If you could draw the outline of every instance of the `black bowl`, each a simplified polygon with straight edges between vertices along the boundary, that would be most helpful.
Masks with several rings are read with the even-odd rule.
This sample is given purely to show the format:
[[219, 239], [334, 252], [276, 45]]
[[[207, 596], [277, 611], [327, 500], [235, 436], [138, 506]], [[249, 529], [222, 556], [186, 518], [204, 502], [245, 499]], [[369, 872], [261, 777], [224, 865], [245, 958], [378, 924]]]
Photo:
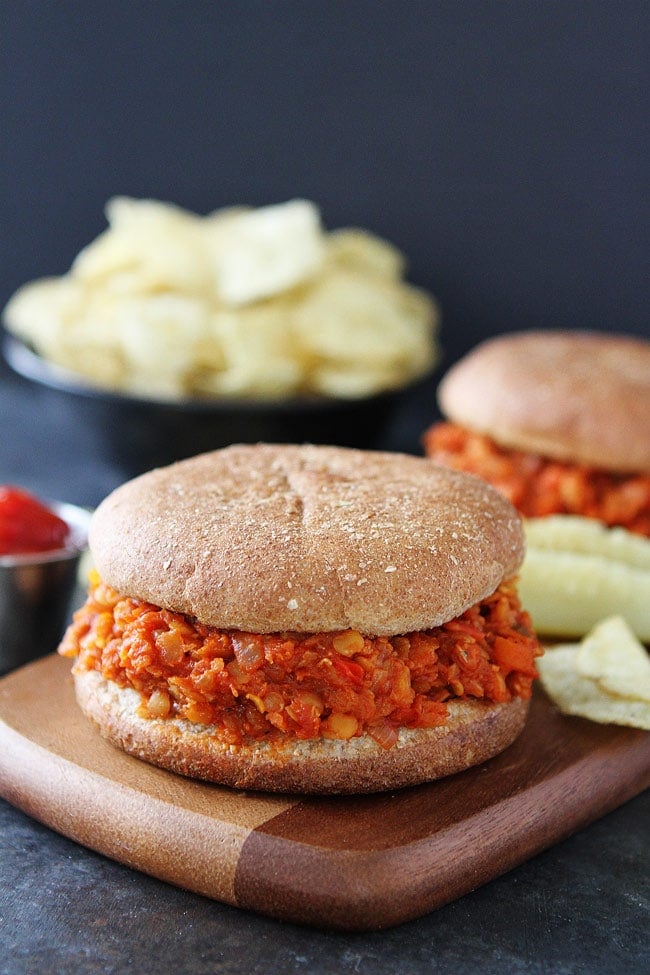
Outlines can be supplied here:
[[82, 377], [48, 362], [11, 334], [3, 335], [3, 356], [13, 370], [53, 396], [64, 398], [68, 415], [72, 412], [79, 423], [91, 426], [107, 458], [119, 467], [123, 474], [130, 477], [193, 455], [235, 443], [314, 443], [374, 449], [382, 446], [382, 439], [391, 418], [406, 389], [358, 399], [334, 399], [323, 397], [305, 397], [273, 401], [229, 399], [213, 400], [159, 400], [102, 390], [84, 383]]

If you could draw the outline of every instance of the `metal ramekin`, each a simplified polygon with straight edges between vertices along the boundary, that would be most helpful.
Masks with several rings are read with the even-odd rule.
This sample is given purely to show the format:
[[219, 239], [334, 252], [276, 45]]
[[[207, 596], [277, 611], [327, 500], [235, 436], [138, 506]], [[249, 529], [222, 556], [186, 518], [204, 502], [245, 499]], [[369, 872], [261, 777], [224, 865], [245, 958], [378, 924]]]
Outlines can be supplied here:
[[69, 524], [71, 531], [69, 540], [65, 548], [43, 553], [0, 556], [0, 675], [55, 650], [63, 634], [70, 615], [73, 596], [75, 592], [80, 558], [87, 545], [87, 536], [90, 513], [85, 509], [65, 503], [48, 502], [48, 506]]

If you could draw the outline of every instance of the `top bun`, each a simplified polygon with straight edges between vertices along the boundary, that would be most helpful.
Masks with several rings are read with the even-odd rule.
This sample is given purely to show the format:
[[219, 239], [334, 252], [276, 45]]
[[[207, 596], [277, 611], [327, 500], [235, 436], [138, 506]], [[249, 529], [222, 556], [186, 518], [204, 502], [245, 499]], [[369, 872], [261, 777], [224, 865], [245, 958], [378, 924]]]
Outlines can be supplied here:
[[650, 471], [650, 342], [640, 338], [591, 332], [535, 331], [503, 335], [482, 343], [450, 369], [438, 388], [439, 407], [447, 418], [475, 432], [486, 434], [502, 446], [538, 453], [549, 458], [586, 464], [622, 473]]
[[119, 487], [100, 504], [91, 521], [90, 546], [96, 567], [104, 580], [119, 592], [190, 616], [207, 625], [262, 633], [284, 631], [318, 632], [354, 628], [370, 636], [399, 634], [441, 625], [494, 591], [503, 579], [515, 574], [523, 559], [524, 543], [520, 520], [513, 507], [495, 490], [477, 478], [442, 468], [423, 458], [333, 447], [257, 445], [235, 445], [149, 472]]

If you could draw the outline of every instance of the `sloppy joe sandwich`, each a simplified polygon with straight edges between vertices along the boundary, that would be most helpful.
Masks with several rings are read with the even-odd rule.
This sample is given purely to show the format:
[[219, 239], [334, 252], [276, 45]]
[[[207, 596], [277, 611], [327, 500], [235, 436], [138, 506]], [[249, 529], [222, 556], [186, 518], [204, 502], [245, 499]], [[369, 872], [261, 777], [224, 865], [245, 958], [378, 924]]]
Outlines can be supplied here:
[[503, 492], [527, 520], [528, 551], [521, 577], [521, 592], [538, 630], [563, 635], [583, 635], [604, 615], [620, 611], [641, 638], [650, 640], [650, 343], [642, 338], [591, 332], [535, 331], [498, 336], [479, 345], [449, 370], [438, 388], [438, 402], [445, 421], [428, 428], [423, 437], [425, 454], [442, 464], [479, 475]]
[[525, 551], [521, 520], [508, 500], [484, 482], [410, 456], [326, 446], [235, 445], [150, 472], [118, 488], [101, 503], [91, 520], [90, 545], [94, 566], [87, 603], [76, 613], [59, 650], [72, 658], [76, 695], [82, 709], [113, 743], [138, 757], [179, 773], [241, 788], [312, 793], [370, 792], [426, 782], [484, 761], [507, 747], [523, 728], [540, 648], [514, 583]]

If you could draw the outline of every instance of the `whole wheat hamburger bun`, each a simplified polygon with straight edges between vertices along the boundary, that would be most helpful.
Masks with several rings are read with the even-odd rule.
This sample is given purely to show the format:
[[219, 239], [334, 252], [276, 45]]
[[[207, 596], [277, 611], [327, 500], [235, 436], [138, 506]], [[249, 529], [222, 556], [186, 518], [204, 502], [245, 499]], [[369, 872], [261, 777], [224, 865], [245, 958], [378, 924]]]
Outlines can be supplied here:
[[479, 344], [445, 374], [438, 388], [438, 400], [443, 416], [477, 433], [486, 434], [502, 446], [589, 465], [616, 472], [650, 471], [650, 342], [641, 338], [584, 331], [532, 331], [500, 335]]
[[[498, 492], [476, 478], [437, 467], [422, 458], [331, 447], [253, 445], [226, 448], [147, 473], [115, 490], [94, 512], [90, 535], [91, 556], [104, 585], [148, 610], [164, 613], [242, 649], [268, 645], [262, 641], [317, 639], [324, 647], [311, 675], [339, 663], [359, 693], [378, 701], [380, 692], [373, 684], [376, 647], [389, 651], [389, 664], [406, 679], [403, 661], [415, 634], [430, 633], [468, 612], [485, 600], [516, 574], [525, 553], [521, 522], [514, 509]], [[262, 670], [255, 670], [255, 694], [246, 673], [231, 703], [259, 722], [269, 717], [270, 734], [234, 741], [219, 722], [189, 720], [172, 693], [169, 713], [159, 716], [143, 693], [143, 670], [133, 682], [101, 668], [111, 653], [89, 649], [88, 620], [97, 618], [96, 607], [71, 626], [60, 652], [80, 656], [74, 669], [77, 696], [82, 709], [115, 744], [149, 762], [188, 775], [243, 788], [300, 792], [368, 792], [425, 782], [486, 760], [510, 744], [524, 725], [533, 670], [520, 677], [520, 689], [496, 701], [462, 693], [436, 692], [446, 716], [434, 726], [389, 726], [390, 715], [367, 727], [349, 713], [334, 714], [345, 686], [321, 687], [303, 670], [291, 676], [299, 698], [305, 688], [319, 734], [306, 737], [285, 727], [285, 711], [268, 713], [270, 697], [259, 690]], [[520, 613], [514, 638], [525, 642], [531, 658], [540, 652]], [[378, 743], [379, 726], [394, 739]], [[410, 687], [406, 696], [417, 700], [424, 695]], [[386, 680], [383, 695], [397, 694]]]

